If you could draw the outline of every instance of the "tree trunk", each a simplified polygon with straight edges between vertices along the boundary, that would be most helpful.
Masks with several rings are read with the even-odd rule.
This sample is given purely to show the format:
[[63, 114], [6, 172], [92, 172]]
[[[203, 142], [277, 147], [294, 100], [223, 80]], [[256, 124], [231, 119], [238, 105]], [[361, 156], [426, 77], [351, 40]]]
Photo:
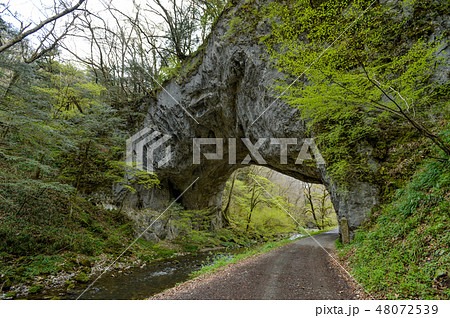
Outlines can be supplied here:
[[229, 226], [231, 222], [230, 223], [229, 211], [232, 197], [235, 181], [237, 172], [236, 171], [233, 173], [232, 182], [229, 193], [227, 203], [225, 208], [222, 212], [222, 221], [224, 225], [224, 227], [228, 227]]
[[323, 229], [322, 228], [317, 219], [315, 212], [313, 200], [311, 192], [311, 185], [307, 185], [304, 191], [304, 192], [306, 196], [309, 201], [311, 209], [311, 213], [313, 217], [315, 223], [319, 230]]
[[252, 194], [250, 202], [250, 210], [247, 219], [246, 232], [248, 232], [250, 223], [251, 223], [251, 219], [253, 211], [257, 204], [257, 200], [258, 196], [255, 196], [256, 188], [254, 184], [252, 191]]

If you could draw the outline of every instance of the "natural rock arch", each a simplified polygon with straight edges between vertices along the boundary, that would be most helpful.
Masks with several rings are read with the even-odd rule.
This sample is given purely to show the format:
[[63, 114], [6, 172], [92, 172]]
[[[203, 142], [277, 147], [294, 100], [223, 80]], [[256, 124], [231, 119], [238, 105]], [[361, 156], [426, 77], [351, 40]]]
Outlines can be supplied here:
[[[295, 138], [300, 140], [309, 137], [304, 122], [293, 108], [284, 103], [271, 89], [275, 81], [282, 76], [275, 68], [271, 67], [263, 45], [254, 40], [268, 32], [267, 26], [262, 25], [255, 30], [256, 36], [248, 36], [241, 34], [231, 40], [226, 36], [230, 19], [229, 15], [224, 14], [216, 24], [202, 50], [188, 61], [181, 70], [181, 75], [165, 83], [154, 99], [145, 104], [148, 110], [144, 126], [172, 137], [167, 144], [171, 146], [172, 158], [166, 165], [155, 170], [161, 182], [161, 188], [148, 191], [141, 191], [139, 196], [143, 206], [155, 208], [162, 207], [162, 203], [178, 196], [198, 177], [198, 181], [181, 197], [180, 204], [189, 209], [197, 209], [210, 208], [219, 217], [224, 186], [233, 171], [242, 165], [229, 165], [227, 146], [222, 160], [202, 160], [201, 165], [194, 165], [192, 158], [193, 138], [248, 138], [254, 143], [260, 138]], [[359, 227], [373, 207], [378, 204], [378, 186], [373, 184], [350, 181], [350, 185], [345, 193], [336, 187], [328, 175], [325, 166], [296, 165], [293, 157], [286, 165], [280, 164], [280, 149], [266, 142], [259, 150], [266, 162], [265, 166], [300, 180], [313, 183], [323, 183], [329, 192], [338, 218], [345, 216], [348, 220], [351, 231]], [[236, 160], [239, 164], [249, 152], [242, 142], [238, 142]], [[290, 154], [298, 155], [301, 145], [289, 147]], [[155, 152], [155, 162], [164, 155], [164, 149]], [[130, 200], [127, 204], [136, 206], [136, 200]]]

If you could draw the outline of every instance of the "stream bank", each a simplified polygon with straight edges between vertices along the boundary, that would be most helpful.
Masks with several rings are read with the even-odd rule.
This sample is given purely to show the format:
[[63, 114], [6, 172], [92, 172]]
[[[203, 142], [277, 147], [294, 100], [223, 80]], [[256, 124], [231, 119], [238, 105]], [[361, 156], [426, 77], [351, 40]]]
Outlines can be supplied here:
[[[109, 297], [116, 297], [119, 293], [106, 293], [115, 286], [127, 285], [132, 277], [133, 284], [139, 284], [149, 278], [163, 276], [168, 273], [175, 273], [176, 282], [198, 269], [217, 254], [230, 253], [231, 249], [237, 251], [241, 248], [237, 246], [233, 248], [218, 247], [207, 248], [197, 252], [178, 251], [171, 249], [164, 249], [166, 255], [153, 259], [148, 259], [134, 255], [128, 255], [123, 257], [109, 268], [116, 256], [104, 254], [97, 257], [88, 257], [80, 255], [48, 256], [43, 256], [33, 261], [28, 260], [27, 267], [22, 264], [19, 268], [26, 268], [21, 274], [21, 282], [11, 285], [3, 284], [3, 291], [0, 295], [0, 299], [75, 299], [92, 282], [101, 275], [92, 291], [102, 290], [105, 294], [101, 293], [93, 299], [110, 299]], [[138, 299], [141, 294], [125, 293], [121, 292], [129, 299]], [[148, 288], [141, 286], [143, 293], [152, 292], [156, 287]], [[33, 273], [37, 274], [30, 278], [26, 278]], [[104, 284], [101, 288], [97, 287], [98, 284]], [[171, 280], [164, 284], [171, 284]]]
[[[208, 251], [182, 254], [166, 259], [157, 260], [140, 266], [137, 263], [134, 267], [127, 266], [122, 269], [116, 269], [104, 273], [96, 282], [93, 286], [84, 293], [80, 299], [91, 300], [97, 300], [106, 299], [110, 300], [143, 299], [169, 288], [173, 287], [177, 284], [188, 280], [192, 272], [199, 270], [203, 266], [208, 265], [214, 262], [216, 258], [233, 255], [235, 253], [239, 253], [243, 248], [228, 249], [224, 248]], [[64, 299], [73, 300], [78, 298], [90, 284], [91, 281], [79, 284], [75, 288], [67, 290], [67, 288], [63, 287], [51, 289], [42, 294], [28, 295], [25, 299]], [[102, 273], [98, 273], [92, 277], [95, 278]]]
[[[12, 299], [35, 298], [53, 296], [57, 298], [72, 293], [85, 284], [91, 282], [103, 272], [131, 242], [128, 236], [124, 236], [120, 244], [116, 244], [113, 248], [107, 245], [94, 249], [92, 253], [86, 253], [71, 251], [61, 251], [54, 253], [45, 253], [26, 255], [16, 254], [5, 252], [0, 252], [0, 299]], [[140, 239], [136, 242], [131, 247], [110, 270], [112, 275], [138, 268], [144, 267], [158, 261], [181, 257], [190, 253], [204, 252], [217, 249], [234, 248], [251, 244], [253, 240], [227, 229], [222, 229], [214, 233], [203, 231], [195, 231], [195, 237], [180, 239], [176, 241], [161, 241], [157, 243]], [[58, 289], [58, 294], [52, 291]], [[118, 232], [113, 235], [119, 236]]]
[[[126, 255], [109, 270], [104, 273], [115, 257], [111, 255], [104, 255], [94, 258], [79, 256], [66, 259], [64, 264], [60, 264], [64, 270], [55, 273], [36, 275], [32, 281], [11, 286], [8, 292], [1, 295], [2, 299], [76, 299], [98, 276], [102, 274], [94, 286], [84, 293], [82, 299], [144, 299], [184, 282], [206, 271], [210, 271], [229, 262], [234, 262], [248, 256], [265, 252], [275, 247], [286, 244], [291, 241], [287, 239], [265, 243], [247, 242], [245, 246], [236, 244], [232, 247], [217, 246], [206, 248], [196, 252], [176, 251], [173, 244], [167, 243], [163, 246], [158, 246], [160, 259], [145, 260], [134, 255]], [[291, 236], [291, 240], [297, 239], [303, 235], [295, 234]], [[40, 259], [40, 263], [46, 263], [45, 259]], [[52, 266], [47, 262], [50, 271]], [[257, 246], [249, 248], [252, 244]]]

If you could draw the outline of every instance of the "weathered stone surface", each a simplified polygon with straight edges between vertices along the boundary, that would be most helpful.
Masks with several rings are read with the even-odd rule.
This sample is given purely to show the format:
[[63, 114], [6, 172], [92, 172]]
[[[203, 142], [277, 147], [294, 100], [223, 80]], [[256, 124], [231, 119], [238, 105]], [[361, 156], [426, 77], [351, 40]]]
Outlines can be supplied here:
[[344, 246], [348, 244], [350, 242], [349, 229], [348, 222], [346, 217], [341, 217], [340, 222], [341, 241]]
[[[217, 211], [216, 226], [220, 225], [219, 216], [224, 186], [231, 173], [237, 168], [249, 152], [242, 142], [237, 143], [236, 164], [230, 165], [228, 161], [229, 151], [225, 144], [223, 160], [207, 160], [203, 157], [200, 165], [193, 165], [193, 138], [248, 138], [254, 143], [260, 138], [295, 138], [299, 140], [309, 137], [304, 122], [299, 116], [296, 109], [291, 108], [280, 99], [271, 89], [275, 81], [283, 76], [268, 61], [264, 46], [255, 40], [255, 36], [239, 35], [231, 40], [225, 36], [230, 20], [230, 14], [225, 14], [217, 23], [210, 36], [203, 51], [186, 66], [181, 76], [168, 82], [158, 94], [156, 99], [148, 102], [148, 115], [144, 125], [159, 132], [172, 136], [167, 145], [171, 145], [172, 157], [168, 164], [155, 170], [162, 183], [161, 189], [140, 192], [139, 196], [128, 200], [128, 210], [139, 206], [162, 210], [170, 198], [176, 198], [198, 178], [198, 179], [179, 201], [187, 209], [198, 209], [209, 208]], [[318, 168], [310, 165], [296, 165], [295, 160], [302, 145], [290, 146], [288, 164], [280, 164], [280, 148], [267, 142], [259, 150], [266, 162], [265, 166], [300, 180], [313, 183], [323, 183], [330, 193], [334, 207], [339, 217], [346, 216], [351, 232], [362, 223], [371, 209], [378, 203], [378, 187], [373, 184], [354, 182], [345, 194], [337, 188], [329, 177], [325, 167]], [[267, 24], [261, 23], [254, 34], [263, 35], [270, 31]], [[164, 156], [164, 147], [155, 152], [155, 162]], [[214, 146], [202, 148], [203, 152], [214, 152]], [[194, 68], [189, 74], [185, 74], [187, 68]]]

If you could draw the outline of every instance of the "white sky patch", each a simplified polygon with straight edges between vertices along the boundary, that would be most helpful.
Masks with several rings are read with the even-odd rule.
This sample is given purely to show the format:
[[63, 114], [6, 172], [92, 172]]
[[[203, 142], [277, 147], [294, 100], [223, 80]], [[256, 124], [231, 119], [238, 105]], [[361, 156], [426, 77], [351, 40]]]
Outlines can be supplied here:
[[[8, 0], [3, 1], [8, 7], [11, 12], [16, 15], [16, 19], [6, 12], [2, 14], [2, 18], [6, 21], [13, 24], [16, 28], [20, 28], [19, 20], [23, 22], [24, 26], [30, 24], [29, 29], [50, 16], [55, 14], [53, 7], [55, 1], [58, 5], [64, 1], [60, 0]], [[111, 26], [116, 25], [116, 21], [107, 10], [107, 6], [109, 5], [128, 16], [133, 16], [134, 6], [132, 0], [86, 0], [86, 7], [88, 11], [99, 16], [103, 19]], [[69, 36], [63, 39], [63, 43], [72, 51], [81, 56], [88, 56], [90, 53], [90, 42], [79, 37]], [[151, 4], [152, 0], [135, 0], [143, 9], [147, 3]], [[68, 7], [73, 5], [79, 0], [64, 0]], [[59, 28], [63, 27], [67, 19], [61, 18], [58, 22]], [[69, 53], [63, 51], [63, 58], [72, 58]], [[169, 5], [168, 0], [161, 0], [162, 5]], [[33, 43], [38, 41], [32, 36], [29, 40]], [[114, 13], [121, 19], [125, 20], [125, 16], [119, 17], [119, 13]], [[0, 4], [0, 12], [5, 8]], [[159, 19], [155, 15], [155, 19]]]

